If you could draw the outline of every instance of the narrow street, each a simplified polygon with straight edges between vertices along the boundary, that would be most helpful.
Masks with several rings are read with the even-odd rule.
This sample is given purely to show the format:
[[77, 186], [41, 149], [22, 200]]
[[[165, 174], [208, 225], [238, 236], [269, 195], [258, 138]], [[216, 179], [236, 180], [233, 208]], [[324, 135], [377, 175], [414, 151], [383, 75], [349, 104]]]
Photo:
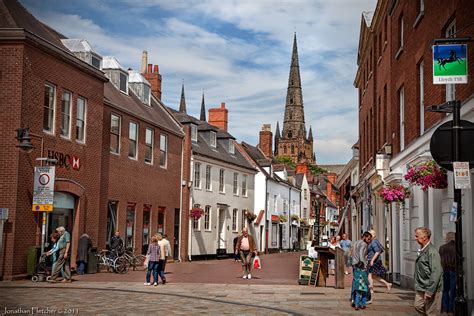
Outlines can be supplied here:
[[353, 310], [348, 299], [350, 294], [350, 275], [345, 282], [345, 289], [337, 290], [332, 287], [319, 288], [297, 285], [299, 253], [281, 253], [261, 256], [263, 269], [252, 273], [252, 280], [242, 280], [240, 273], [240, 263], [235, 263], [232, 259], [201, 261], [189, 263], [169, 263], [167, 267], [167, 284], [156, 287], [144, 287], [144, 272], [140, 271], [130, 272], [124, 275], [105, 273], [73, 277], [73, 282], [69, 284], [32, 283], [28, 280], [0, 283], [0, 314], [12, 313], [16, 310], [24, 314], [38, 313], [48, 311], [52, 313], [68, 313], [113, 315], [154, 313], [160, 311], [169, 314], [251, 314], [336, 315], [360, 314], [369, 315], [415, 315], [412, 305], [413, 299], [413, 291], [393, 287], [391, 293], [386, 293], [385, 289], [378, 287], [374, 296], [374, 303], [361, 313]]

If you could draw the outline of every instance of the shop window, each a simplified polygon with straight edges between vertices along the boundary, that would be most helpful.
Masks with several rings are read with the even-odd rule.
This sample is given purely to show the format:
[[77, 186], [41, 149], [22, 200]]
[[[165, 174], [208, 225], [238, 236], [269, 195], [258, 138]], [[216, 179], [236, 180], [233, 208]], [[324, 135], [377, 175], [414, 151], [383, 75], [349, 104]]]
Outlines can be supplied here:
[[146, 250], [147, 247], [150, 241], [150, 223], [151, 205], [144, 205], [143, 210], [143, 225], [142, 244], [142, 250]]
[[43, 130], [49, 132], [54, 133], [54, 129], [55, 105], [55, 96], [56, 90], [54, 86], [49, 84], [45, 84], [44, 100], [43, 125]]
[[126, 211], [126, 235], [125, 244], [126, 248], [130, 248], [134, 249], [134, 245], [135, 245], [134, 241], [135, 225], [135, 205], [128, 205]]
[[165, 209], [164, 207], [160, 207], [159, 210], [158, 215], [157, 232], [163, 234], [164, 234], [165, 216]]
[[107, 223], [107, 229], [106, 242], [109, 243], [112, 237], [117, 229], [117, 216], [118, 202], [116, 201], [108, 201]]
[[80, 98], [77, 98], [77, 102], [76, 125], [76, 141], [83, 143], [85, 142], [86, 130], [86, 100], [82, 98], [78, 97]]
[[72, 98], [71, 93], [67, 92], [63, 92], [62, 96], [61, 105], [61, 124], [60, 135], [66, 138], [70, 138], [71, 118], [71, 104]]

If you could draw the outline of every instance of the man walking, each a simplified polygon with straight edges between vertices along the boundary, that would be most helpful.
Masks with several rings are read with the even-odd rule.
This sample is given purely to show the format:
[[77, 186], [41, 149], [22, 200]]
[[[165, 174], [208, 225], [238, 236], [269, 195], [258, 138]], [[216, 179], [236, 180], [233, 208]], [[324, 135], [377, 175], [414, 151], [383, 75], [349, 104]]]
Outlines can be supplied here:
[[160, 245], [160, 246], [162, 253], [165, 252], [164, 255], [163, 269], [163, 273], [165, 273], [165, 269], [168, 257], [171, 256], [171, 249], [167, 234], [164, 234], [162, 240], [157, 243]]
[[53, 269], [51, 277], [50, 282], [57, 282], [57, 278], [63, 268], [64, 268], [64, 278], [62, 282], [71, 283], [71, 274], [69, 262], [70, 246], [70, 234], [66, 231], [64, 227], [60, 226], [56, 230], [60, 236], [59, 241], [58, 239], [59, 256]]
[[341, 248], [344, 252], [345, 270], [345, 274], [348, 275], [349, 274], [348, 269], [351, 265], [349, 258], [350, 258], [351, 241], [348, 239], [347, 238], [347, 234], [343, 233], [342, 235], [342, 239], [340, 242], [340, 246]]
[[417, 312], [423, 315], [435, 315], [439, 313], [439, 299], [440, 295], [438, 293], [442, 287], [442, 269], [440, 256], [434, 245], [432, 245], [430, 241], [431, 233], [430, 229], [424, 227], [420, 227], [415, 230], [415, 239], [421, 247], [418, 251], [418, 256], [415, 263], [415, 272], [414, 276], [416, 292], [414, 306]]
[[251, 272], [252, 256], [253, 252], [256, 256], [257, 254], [256, 245], [253, 237], [248, 234], [248, 229], [243, 227], [242, 231], [242, 235], [238, 238], [236, 249], [236, 255], [239, 251], [242, 263], [243, 275], [243, 279], [252, 279]]

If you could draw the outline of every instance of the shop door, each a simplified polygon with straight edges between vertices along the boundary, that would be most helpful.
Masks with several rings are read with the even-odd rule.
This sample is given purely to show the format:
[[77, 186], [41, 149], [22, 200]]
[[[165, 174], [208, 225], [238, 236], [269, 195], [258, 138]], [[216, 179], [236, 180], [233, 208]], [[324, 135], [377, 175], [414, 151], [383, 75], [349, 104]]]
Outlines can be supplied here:
[[179, 237], [180, 217], [180, 209], [175, 209], [174, 228], [174, 235], [173, 254], [173, 259], [175, 260], [179, 260]]
[[219, 220], [218, 231], [219, 243], [218, 245], [219, 249], [226, 249], [225, 230], [225, 209], [221, 209], [220, 207], [219, 212]]
[[74, 223], [74, 216], [75, 200], [74, 196], [68, 193], [62, 192], [54, 192], [54, 201], [53, 212], [48, 213], [47, 224], [47, 233], [45, 237], [46, 239], [45, 241], [48, 246], [50, 241], [49, 238], [50, 234], [54, 232], [57, 228], [61, 226], [65, 227], [66, 231], [72, 234], [72, 231]]

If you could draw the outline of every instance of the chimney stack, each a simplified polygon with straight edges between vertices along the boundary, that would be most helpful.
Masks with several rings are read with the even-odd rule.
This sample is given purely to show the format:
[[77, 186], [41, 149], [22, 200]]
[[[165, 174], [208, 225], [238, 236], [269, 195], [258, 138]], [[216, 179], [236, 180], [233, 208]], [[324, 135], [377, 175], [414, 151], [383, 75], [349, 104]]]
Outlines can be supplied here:
[[154, 96], [158, 99], [161, 100], [162, 94], [161, 87], [162, 89], [162, 77], [159, 73], [159, 69], [158, 65], [148, 64], [147, 63], [147, 53], [148, 52], [144, 51], [142, 57], [142, 74], [147, 80], [150, 83], [151, 87], [151, 91]]
[[228, 128], [228, 111], [225, 106], [225, 102], [222, 102], [220, 108], [210, 108], [208, 111], [208, 123], [221, 129], [227, 132]]
[[147, 64], [148, 64], [148, 59], [147, 52], [148, 51], [144, 50], [143, 49], [142, 56], [141, 73], [145, 73]]
[[263, 124], [262, 129], [259, 134], [259, 142], [258, 146], [267, 158], [272, 158], [272, 145], [273, 136], [271, 130], [271, 124]]

